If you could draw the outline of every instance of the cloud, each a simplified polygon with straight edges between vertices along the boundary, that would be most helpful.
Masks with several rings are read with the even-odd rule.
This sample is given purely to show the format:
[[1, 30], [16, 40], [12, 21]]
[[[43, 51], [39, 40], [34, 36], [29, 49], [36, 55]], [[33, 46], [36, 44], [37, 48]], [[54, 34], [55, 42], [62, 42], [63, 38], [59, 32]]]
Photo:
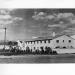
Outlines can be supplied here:
[[[50, 34], [49, 32], [51, 31], [54, 31], [57, 32], [58, 34], [70, 34], [71, 35], [71, 34], [75, 34], [75, 28], [73, 28], [73, 27], [75, 27], [74, 25], [75, 25], [75, 14], [70, 12], [68, 13], [69, 12], [61, 13], [59, 12], [59, 13], [53, 13], [53, 14], [52, 13], [50, 14], [51, 13], [41, 12], [41, 14], [39, 15], [40, 12], [37, 13], [34, 15], [32, 17], [35, 21], [39, 21], [39, 22], [45, 21], [45, 23], [48, 26], [48, 30], [49, 32], [43, 32], [41, 31], [41, 34], [46, 34], [47, 35], [48, 33]], [[72, 28], [69, 28], [69, 27], [72, 27]], [[46, 20], [46, 21], [45, 20]]]
[[74, 14], [72, 13], [58, 13], [57, 16], [57, 18], [61, 19], [62, 18], [70, 18], [74, 17]]
[[17, 16], [13, 17], [14, 16], [10, 15], [11, 11], [13, 11], [13, 9], [0, 9], [0, 25], [5, 25], [13, 23], [17, 21], [23, 20], [23, 18], [19, 17], [15, 17]]
[[39, 12], [38, 15], [40, 16], [44, 16], [46, 14], [43, 12]]
[[62, 33], [70, 35], [75, 35], [75, 28], [67, 28], [67, 29], [62, 31]]
[[57, 28], [55, 27], [64, 28], [68, 26], [64, 24], [54, 24], [52, 25], [48, 25], [48, 28]]
[[39, 37], [33, 36], [32, 35], [32, 39], [35, 39]]
[[45, 19], [45, 17], [46, 13], [42, 12], [36, 13], [38, 12], [34, 12], [34, 15], [31, 17], [36, 20], [40, 20], [41, 18], [41, 20]]
[[48, 14], [43, 12], [40, 12], [35, 14], [31, 17], [34, 18], [36, 21], [36, 18], [42, 19], [42, 17], [45, 19], [51, 19], [49, 20], [53, 19], [57, 19], [66, 18], [70, 18], [75, 16], [73, 13], [60, 13], [54, 14], [56, 13], [52, 14]]
[[64, 25], [56, 24], [52, 25], [48, 25], [48, 27], [54, 28], [55, 27], [62, 27], [60, 28], [66, 27]]
[[13, 20], [23, 20], [23, 18], [19, 17], [14, 17]]
[[9, 15], [0, 15], [0, 20], [5, 20], [13, 18]]
[[49, 16], [45, 16], [45, 19], [51, 20], [55, 18], [55, 16], [53, 15], [47, 15]]
[[59, 21], [59, 23], [63, 23], [68, 22], [66, 23], [70, 24], [68, 23], [73, 24], [75, 23], [75, 15], [72, 13], [58, 13], [48, 14], [43, 12], [39, 12], [39, 13], [33, 15], [32, 18], [35, 20], [40, 20], [38, 21], [42, 20], [46, 20], [53, 21], [54, 22]]
[[11, 14], [9, 13], [15, 9], [10, 8], [12, 9], [0, 9], [0, 14], [2, 15]]

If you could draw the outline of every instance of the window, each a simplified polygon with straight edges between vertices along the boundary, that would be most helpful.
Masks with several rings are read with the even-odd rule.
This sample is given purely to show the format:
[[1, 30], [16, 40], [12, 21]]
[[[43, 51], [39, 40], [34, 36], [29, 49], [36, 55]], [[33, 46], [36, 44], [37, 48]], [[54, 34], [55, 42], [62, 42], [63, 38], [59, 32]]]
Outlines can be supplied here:
[[48, 43], [50, 43], [50, 40], [48, 40]]
[[59, 40], [56, 40], [57, 43], [59, 43]]
[[64, 40], [63, 41], [64, 43]]
[[43, 42], [46, 43], [46, 40]]
[[69, 40], [69, 43], [71, 43], [71, 40]]
[[39, 42], [42, 43], [42, 41]]
[[37, 42], [38, 44], [38, 41]]
[[34, 49], [35, 51], [35, 46]]
[[34, 43], [35, 45], [35, 40]]
[[32, 45], [32, 40], [31, 43]]
[[26, 42], [25, 42], [26, 44], [28, 43]]

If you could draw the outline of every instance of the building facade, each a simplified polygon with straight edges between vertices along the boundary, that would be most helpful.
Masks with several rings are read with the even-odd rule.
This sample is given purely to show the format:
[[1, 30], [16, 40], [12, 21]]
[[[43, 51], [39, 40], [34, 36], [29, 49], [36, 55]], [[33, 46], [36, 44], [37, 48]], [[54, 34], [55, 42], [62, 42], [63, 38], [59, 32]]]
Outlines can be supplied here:
[[50, 45], [52, 49], [53, 48], [67, 48], [67, 49], [71, 48], [75, 48], [75, 39], [72, 38], [72, 37], [65, 35], [58, 37], [52, 40]]
[[[45, 50], [46, 47], [49, 47], [53, 49], [51, 50], [56, 50], [57, 52], [58, 49], [75, 49], [75, 39], [73, 39], [73, 38], [66, 35], [62, 35], [62, 36], [52, 39], [45, 39], [41, 40], [27, 41], [19, 41], [18, 39], [17, 43], [18, 42], [19, 49], [23, 50], [27, 50], [26, 49], [28, 46], [30, 50], [31, 49], [33, 51], [37, 50], [41, 50], [41, 47]], [[75, 50], [74, 50], [74, 51], [75, 51]]]

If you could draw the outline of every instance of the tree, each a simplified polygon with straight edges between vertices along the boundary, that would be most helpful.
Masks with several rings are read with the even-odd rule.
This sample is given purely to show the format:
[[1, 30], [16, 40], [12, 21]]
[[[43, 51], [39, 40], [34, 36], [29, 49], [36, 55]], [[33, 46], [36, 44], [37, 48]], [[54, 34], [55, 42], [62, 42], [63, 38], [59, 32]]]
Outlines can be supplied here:
[[51, 48], [46, 46], [45, 49], [45, 54], [52, 54], [52, 49]]
[[42, 47], [40, 47], [41, 51], [41, 54], [44, 54], [44, 48]]
[[12, 45], [12, 41], [9, 41], [8, 43], [10, 51], [11, 50], [13, 49]]
[[27, 45], [26, 49], [26, 53], [29, 54], [30, 53], [30, 49]]
[[57, 54], [57, 51], [54, 51], [51, 53], [56, 54]]

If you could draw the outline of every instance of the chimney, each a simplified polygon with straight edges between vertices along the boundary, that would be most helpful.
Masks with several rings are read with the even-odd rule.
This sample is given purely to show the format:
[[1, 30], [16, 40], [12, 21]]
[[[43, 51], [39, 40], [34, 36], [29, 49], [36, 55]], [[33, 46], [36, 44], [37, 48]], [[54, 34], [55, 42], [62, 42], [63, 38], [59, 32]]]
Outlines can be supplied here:
[[52, 35], [54, 38], [56, 36], [55, 32], [53, 32]]

